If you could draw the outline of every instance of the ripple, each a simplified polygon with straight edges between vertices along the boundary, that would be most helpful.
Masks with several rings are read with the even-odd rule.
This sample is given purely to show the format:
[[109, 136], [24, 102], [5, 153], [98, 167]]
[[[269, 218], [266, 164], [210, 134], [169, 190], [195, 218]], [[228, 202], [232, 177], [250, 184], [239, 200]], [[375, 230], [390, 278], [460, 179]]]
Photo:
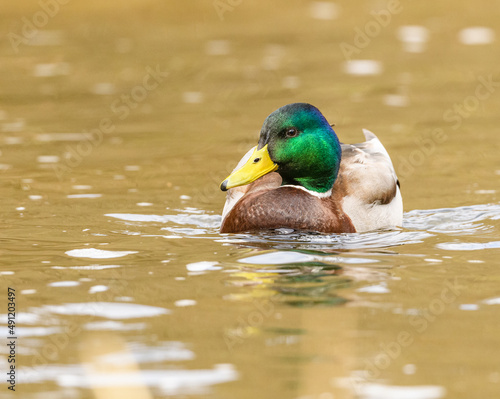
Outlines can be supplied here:
[[291, 263], [307, 262], [312, 261], [315, 259], [313, 256], [295, 252], [289, 251], [277, 251], [249, 257], [238, 260], [238, 262], [252, 264], [257, 264], [264, 265], [268, 264], [275, 265]]
[[148, 222], [171, 223], [182, 225], [192, 225], [203, 228], [219, 228], [221, 221], [221, 216], [217, 215], [203, 214], [201, 210], [190, 209], [186, 209], [185, 213], [181, 213], [173, 215], [158, 215], [136, 214], [127, 214], [115, 213], [105, 214], [105, 216], [112, 217], [123, 221], [140, 222]]
[[193, 306], [197, 304], [196, 300], [188, 299], [181, 299], [183, 300], [179, 300], [175, 301], [174, 305], [178, 307], [182, 307]]
[[[195, 356], [194, 352], [186, 348], [184, 343], [176, 341], [169, 341], [152, 346], [148, 346], [142, 343], [128, 343], [126, 352], [117, 352], [99, 356], [99, 361], [105, 363], [118, 365], [122, 365], [132, 360], [138, 363], [145, 363], [169, 361], [182, 361], [193, 360]], [[130, 354], [132, 354], [132, 358], [131, 360]]]
[[339, 17], [339, 6], [335, 3], [324, 1], [315, 1], [309, 5], [309, 13], [312, 18], [320, 20], [333, 20]]
[[[20, 324], [35, 324], [39, 322], [41, 318], [39, 315], [31, 313], [20, 312], [16, 312], [16, 322]], [[0, 323], [7, 325], [8, 321], [8, 315], [6, 314], [0, 314]]]
[[55, 334], [61, 333], [62, 329], [58, 327], [16, 327], [16, 332], [17, 336], [22, 338], [29, 337], [49, 336]]
[[387, 287], [386, 283], [382, 281], [382, 283], [375, 285], [368, 286], [360, 288], [355, 291], [359, 292], [371, 293], [382, 294], [389, 293], [390, 291]]
[[408, 229], [425, 230], [433, 232], [458, 235], [475, 234], [479, 230], [487, 230], [490, 228], [482, 223], [487, 220], [500, 220], [500, 205], [496, 204], [488, 204], [486, 205], [477, 205], [452, 208], [446, 208], [430, 210], [415, 210], [406, 213], [404, 219], [404, 227]]
[[156, 388], [164, 395], [182, 395], [206, 393], [209, 387], [216, 384], [233, 381], [239, 379], [239, 374], [232, 364], [216, 364], [212, 369], [175, 369], [171, 370], [141, 369], [140, 373], [136, 372], [91, 373], [86, 372], [83, 366], [67, 364], [62, 365], [46, 364], [42, 366], [36, 366], [20, 370], [20, 380], [26, 383], [41, 383], [45, 381], [53, 381], [61, 387], [78, 388], [94, 388], [124, 386], [147, 386]]
[[474, 27], [470, 27], [462, 29], [459, 33], [459, 40], [462, 44], [469, 45], [481, 45], [488, 44], [494, 42], [495, 38], [495, 33], [493, 29], [487, 27], [478, 26]]
[[109, 82], [101, 82], [93, 85], [90, 89], [91, 93], [98, 95], [112, 95], [116, 92], [116, 88], [114, 84]]
[[33, 71], [33, 75], [36, 77], [51, 77], [58, 76], [69, 75], [71, 69], [69, 64], [64, 62], [57, 62], [59, 63], [54, 63], [36, 64]]
[[101, 270], [113, 268], [118, 268], [122, 266], [118, 265], [101, 265], [95, 264], [97, 265], [79, 266], [70, 266], [66, 267], [60, 266], [53, 266], [50, 268], [54, 269], [58, 269], [65, 270], [63, 269], [82, 270]]
[[84, 329], [92, 331], [107, 330], [121, 331], [119, 332], [127, 331], [142, 330], [146, 328], [146, 323], [126, 323], [115, 321], [108, 320], [108, 321], [91, 322], [84, 325]]
[[225, 40], [211, 40], [207, 42], [205, 46], [205, 50], [206, 54], [215, 56], [220, 55], [228, 55], [231, 51], [231, 45], [229, 41]]
[[87, 190], [92, 188], [92, 186], [90, 185], [73, 185], [72, 188], [76, 190]]
[[110, 287], [103, 285], [96, 285], [91, 287], [90, 286], [88, 293], [91, 294], [92, 294], [100, 292], [104, 292], [110, 289], [108, 288]]
[[69, 194], [71, 195], [67, 195], [67, 198], [73, 199], [90, 198], [98, 198], [102, 197], [102, 194]]
[[87, 248], [83, 249], [76, 249], [67, 251], [64, 253], [71, 257], [84, 258], [106, 259], [122, 257], [131, 254], [139, 253], [136, 251], [118, 251], [104, 250], [92, 248]]
[[184, 103], [191, 104], [198, 104], [203, 102], [204, 100], [204, 96], [202, 92], [194, 91], [188, 91], [182, 93], [182, 100]]
[[408, 25], [406, 26], [402, 26], [399, 28], [397, 33], [399, 40], [403, 42], [403, 47], [405, 51], [415, 53], [419, 53], [424, 51], [427, 42], [429, 37], [429, 33], [428, 29], [423, 26], [415, 25]]
[[434, 235], [424, 231], [415, 231], [393, 230], [391, 231], [379, 231], [363, 233], [341, 234], [336, 234], [330, 235], [311, 233], [294, 232], [284, 234], [268, 232], [263, 232], [251, 235], [249, 234], [238, 234], [224, 237], [215, 241], [237, 244], [242, 244], [246, 243], [250, 245], [265, 244], [277, 249], [292, 249], [303, 246], [308, 249], [329, 251], [351, 249], [363, 249], [380, 248], [419, 243], [423, 242], [423, 240]]
[[64, 32], [59, 30], [46, 30], [40, 29], [36, 31], [36, 34], [29, 38], [29, 45], [34, 46], [57, 46], [63, 44], [64, 38]]
[[60, 161], [60, 157], [55, 155], [42, 155], [37, 157], [37, 162], [42, 163], [57, 163]]
[[359, 389], [361, 399], [399, 399], [403, 398], [408, 399], [437, 399], [443, 397], [446, 393], [446, 389], [440, 386], [394, 386], [379, 384], [363, 384], [357, 388]]
[[205, 391], [207, 387], [217, 384], [237, 380], [239, 375], [234, 366], [227, 364], [215, 365], [214, 369], [172, 370], [154, 370], [142, 369], [140, 373], [132, 372], [93, 374], [82, 375], [65, 373], [61, 375], [56, 374], [56, 381], [60, 387], [78, 387], [82, 388], [97, 387], [130, 386], [142, 386], [145, 384], [149, 386], [156, 386], [164, 395], [194, 394], [198, 394]]
[[484, 300], [483, 303], [489, 305], [500, 305], [500, 297], [494, 297], [496, 298], [492, 298]]
[[145, 207], [153, 206], [155, 204], [148, 202], [140, 202], [135, 204], [138, 206]]
[[61, 141], [82, 141], [87, 139], [87, 136], [83, 133], [40, 133], [35, 136], [35, 140], [44, 142]]
[[200, 261], [202, 262], [191, 263], [186, 265], [187, 270], [191, 271], [192, 272], [196, 272], [214, 270], [220, 270], [223, 268], [219, 266], [215, 266], [220, 262], [218, 262]]
[[[160, 223], [169, 225], [160, 229], [167, 232], [171, 235], [146, 235], [153, 237], [161, 236], [165, 238], [209, 238], [223, 244], [238, 245], [283, 251], [295, 249], [331, 252], [335, 251], [357, 249], [361, 250], [383, 248], [422, 243], [427, 239], [438, 234], [461, 235], [467, 235], [481, 233], [485, 234], [494, 231], [494, 227], [487, 223], [488, 220], [500, 220], [500, 204], [485, 204], [451, 208], [446, 208], [427, 210], [414, 210], [404, 214], [403, 228], [348, 234], [325, 234], [295, 231], [290, 229], [280, 229], [249, 234], [219, 234], [218, 230], [221, 220], [221, 216], [208, 213], [204, 210], [188, 207], [178, 210], [180, 213], [167, 215], [119, 213], [111, 213], [104, 215], [128, 222], [147, 223]], [[364, 261], [353, 258], [340, 258], [336, 260], [344, 263], [353, 262], [363, 263], [371, 260]], [[282, 255], [287, 257], [299, 255], [288, 254], [268, 255], [278, 257]], [[139, 232], [129, 232], [125, 234], [146, 236]], [[266, 259], [267, 264], [273, 264], [273, 260]], [[259, 263], [259, 258], [249, 261]], [[288, 263], [286, 257], [281, 263]]]
[[385, 105], [395, 107], [404, 107], [408, 106], [410, 101], [408, 96], [403, 95], [399, 94], [388, 94], [383, 97], [383, 101]]
[[151, 317], [170, 313], [170, 310], [164, 308], [145, 305], [126, 303], [100, 302], [84, 302], [80, 303], [68, 303], [60, 305], [45, 305], [41, 308], [41, 311], [63, 315], [84, 316], [93, 316], [102, 317], [110, 319], [125, 319], [134, 318]]
[[372, 75], [377, 75], [382, 74], [383, 68], [382, 62], [374, 60], [352, 60], [344, 63], [344, 72], [351, 75], [365, 76]]
[[76, 281], [56, 281], [58, 282], [53, 282], [48, 284], [48, 286], [53, 287], [72, 287], [80, 285], [80, 282]]
[[460, 310], [469, 311], [474, 311], [479, 309], [479, 305], [475, 304], [460, 304], [459, 307]]
[[182, 228], [168, 227], [164, 227], [166, 228], [161, 228], [161, 230], [166, 231], [168, 231], [177, 235], [184, 235], [189, 236], [202, 235], [207, 233], [207, 229], [191, 228], [185, 228], [187, 227]]
[[500, 248], [500, 241], [495, 241], [491, 242], [482, 243], [472, 242], [462, 242], [444, 243], [440, 243], [436, 245], [439, 249], [458, 251], [473, 251], [478, 250], [489, 249]]

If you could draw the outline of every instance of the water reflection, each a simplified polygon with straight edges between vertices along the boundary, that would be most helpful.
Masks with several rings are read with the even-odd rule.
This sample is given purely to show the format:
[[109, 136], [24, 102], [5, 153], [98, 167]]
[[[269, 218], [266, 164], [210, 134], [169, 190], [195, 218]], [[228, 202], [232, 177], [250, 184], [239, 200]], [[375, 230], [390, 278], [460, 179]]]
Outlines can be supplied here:
[[[164, 337], [155, 342], [141, 343], [140, 335], [156, 324], [162, 332], [173, 318], [192, 321], [189, 314], [213, 314], [212, 302], [219, 299], [230, 314], [215, 334], [232, 351], [245, 354], [256, 344], [272, 350], [276, 361], [293, 364], [301, 372], [299, 379], [316, 385], [304, 387], [304, 393], [329, 386], [332, 392], [356, 392], [363, 398], [383, 398], [402, 393], [432, 398], [442, 397], [444, 392], [440, 386], [396, 386], [372, 383], [366, 375], [358, 383], [352, 375], [359, 370], [356, 347], [324, 347], [318, 344], [330, 339], [351, 342], [350, 334], [370, 334], [371, 329], [359, 325], [374, 308], [399, 318], [424, 317], [427, 305], [403, 304], [394, 298], [398, 291], [407, 289], [424, 272], [422, 265], [447, 267], [450, 258], [465, 249], [477, 251], [497, 248], [496, 228], [500, 217], [500, 204], [487, 204], [474, 206], [406, 212], [402, 229], [339, 235], [307, 234], [284, 229], [256, 234], [219, 235], [220, 216], [194, 207], [168, 209], [165, 215], [144, 213], [151, 207], [140, 207], [141, 213], [106, 213], [104, 217], [113, 224], [108, 230], [98, 229], [88, 235], [98, 237], [113, 235], [128, 240], [117, 248], [102, 250], [94, 243], [88, 245], [65, 243], [65, 258], [73, 263], [51, 266], [51, 270], [67, 273], [64, 279], [48, 280], [45, 285], [55, 293], [70, 289], [80, 301], [55, 301], [30, 307], [24, 328], [18, 331], [26, 340], [25, 354], [35, 359], [47, 346], [39, 340], [62, 336], [74, 319], [82, 319], [81, 330], [87, 333], [139, 334], [108, 355], [96, 354], [87, 362], [97, 362], [93, 372], [77, 364], [61, 364], [54, 362], [26, 370], [25, 384], [55, 383], [62, 389], [92, 389], [97, 397], [126, 384], [146, 395], [205, 395], [217, 384], [236, 380], [242, 376], [241, 364], [235, 366], [222, 362], [213, 362], [204, 367], [187, 367], [201, 355], [189, 346], [189, 339], [183, 342], [169, 340]], [[174, 284], [197, 284], [205, 286], [223, 283], [223, 293], [202, 298], [188, 289], [180, 289], [164, 303], [151, 303], [135, 289], [130, 297], [129, 286], [113, 286], [114, 275], [99, 277], [96, 273], [128, 272], [130, 265], [146, 267], [149, 273], [167, 273], [168, 278], [158, 279], [166, 294]], [[490, 293], [479, 299], [464, 298], [450, 306], [463, 314], [498, 305], [498, 296]], [[183, 272], [171, 266], [173, 245], [191, 245], [197, 249], [182, 266]], [[156, 268], [151, 268], [146, 241], [167, 237], [179, 240], [168, 240], [167, 248], [156, 248], [155, 260], [163, 259]], [[418, 265], [406, 281], [399, 281], [394, 269]], [[140, 384], [135, 369], [119, 369], [115, 367], [126, 358], [141, 368]], [[211, 251], [226, 251], [230, 255], [212, 260]], [[46, 295], [39, 286], [38, 291], [26, 289], [26, 294]], [[81, 264], [84, 259], [99, 260], [102, 264]], [[300, 320], [290, 319], [290, 312], [300, 312]], [[442, 281], [434, 281], [434, 288], [440, 293]], [[343, 385], [342, 378], [350, 378], [349, 386]], [[332, 389], [332, 375], [337, 376]], [[164, 298], [160, 293], [154, 298]]]
[[[338, 305], [346, 302], [346, 298], [338, 297], [337, 290], [350, 285], [351, 280], [342, 276], [342, 269], [339, 265], [316, 261], [306, 261], [300, 260], [302, 254], [298, 254], [296, 262], [283, 262], [283, 258], [273, 262], [273, 259], [263, 260], [264, 254], [240, 260], [244, 265], [238, 267], [238, 271], [231, 273], [231, 277], [226, 280], [226, 284], [238, 287], [254, 287], [254, 289], [228, 295], [224, 299], [233, 300], [244, 300], [251, 301], [257, 298], [261, 299], [265, 298], [273, 301], [295, 306], [332, 305]], [[252, 263], [252, 258], [259, 258], [258, 262], [265, 262], [266, 267], [261, 263]], [[270, 258], [274, 258], [274, 254], [270, 253]]]
[[[386, 294], [391, 292], [384, 281], [387, 277], [384, 270], [395, 266], [388, 259], [395, 256], [402, 257], [397, 248], [405, 245], [406, 251], [413, 244], [420, 244], [437, 235], [459, 236], [487, 234], [495, 230], [490, 221], [500, 220], [500, 205], [490, 204], [454, 208], [427, 210], [415, 210], [404, 214], [404, 228], [400, 229], [354, 234], [333, 235], [302, 233], [287, 229], [251, 234], [219, 235], [218, 230], [220, 217], [195, 208], [187, 208], [168, 215], [126, 214], [106, 214], [111, 217], [139, 227], [147, 223], [159, 224], [157, 229], [169, 231], [176, 237], [196, 239], [210, 239], [225, 246], [232, 246], [250, 251], [234, 263], [203, 261], [188, 264], [186, 268], [191, 276], [222, 270], [230, 275], [224, 280], [226, 285], [238, 288], [237, 292], [224, 296], [227, 301], [252, 301], [263, 298], [292, 306], [341, 305], [353, 300], [353, 295], [347, 297], [341, 293], [358, 281], [362, 281], [366, 284], [356, 290], [360, 293], [375, 294]], [[436, 248], [448, 250], [464, 250], [498, 248], [498, 240], [484, 243], [437, 243]], [[412, 258], [421, 259], [428, 263], [442, 263], [446, 258], [434, 258], [417, 253], [406, 254], [403, 262], [409, 262]], [[140, 234], [146, 237], [160, 236], [160, 234]]]
[[231, 364], [217, 364], [211, 369], [182, 369], [178, 366], [174, 369], [150, 367], [154, 365], [192, 361], [196, 355], [181, 342], [162, 342], [153, 346], [146, 346], [139, 343], [127, 344], [119, 335], [108, 333], [94, 333], [87, 335], [80, 345], [80, 351], [81, 365], [55, 364], [32, 368], [23, 374], [23, 383], [28, 384], [47, 382], [54, 382], [65, 391], [66, 389], [77, 388], [91, 389], [96, 398], [108, 399], [112, 398], [149, 399], [159, 395], [202, 395], [209, 392], [209, 386], [238, 379], [238, 373]]

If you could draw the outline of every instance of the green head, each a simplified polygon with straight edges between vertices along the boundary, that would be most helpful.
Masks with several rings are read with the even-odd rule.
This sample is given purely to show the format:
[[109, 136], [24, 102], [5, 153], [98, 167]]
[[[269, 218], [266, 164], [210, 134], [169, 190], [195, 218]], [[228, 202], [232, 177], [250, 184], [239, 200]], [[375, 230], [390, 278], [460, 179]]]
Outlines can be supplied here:
[[294, 103], [282, 107], [270, 114], [265, 121], [261, 130], [258, 149], [267, 146], [271, 160], [278, 165], [277, 171], [283, 179], [283, 184], [290, 184], [302, 186], [309, 190], [321, 193], [326, 192], [332, 188], [338, 173], [341, 157], [341, 148], [338, 138], [328, 122], [317, 108], [307, 103]]

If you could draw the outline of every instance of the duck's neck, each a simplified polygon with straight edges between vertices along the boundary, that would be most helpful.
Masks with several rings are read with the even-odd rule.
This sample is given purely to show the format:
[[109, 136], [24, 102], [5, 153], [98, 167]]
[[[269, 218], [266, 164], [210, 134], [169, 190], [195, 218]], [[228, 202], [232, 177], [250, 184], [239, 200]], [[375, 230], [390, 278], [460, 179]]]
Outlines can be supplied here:
[[310, 191], [318, 193], [325, 193], [332, 189], [334, 183], [336, 179], [336, 175], [330, 176], [324, 176], [315, 178], [313, 177], [308, 177], [296, 178], [292, 179], [282, 175], [283, 181], [283, 185], [298, 185], [303, 187]]
[[308, 151], [302, 151], [299, 157], [295, 157], [294, 161], [287, 164], [282, 168], [278, 167], [278, 172], [282, 176], [283, 184], [288, 184], [299, 185], [310, 191], [318, 193], [325, 193], [332, 189], [339, 171], [341, 156], [341, 147], [336, 137], [333, 133], [332, 135], [324, 135], [322, 139], [315, 139], [312, 143], [312, 150]]

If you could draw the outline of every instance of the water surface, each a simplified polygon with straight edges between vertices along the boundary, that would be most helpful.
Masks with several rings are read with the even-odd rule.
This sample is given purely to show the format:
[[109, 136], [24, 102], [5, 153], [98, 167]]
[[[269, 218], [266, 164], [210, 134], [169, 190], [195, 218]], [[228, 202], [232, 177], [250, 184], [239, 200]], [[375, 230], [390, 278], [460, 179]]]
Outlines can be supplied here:
[[[31, 37], [22, 36], [25, 20], [32, 21], [41, 9], [39, 3], [23, 2], [4, 6], [0, 17], [2, 90], [0, 100], [2, 216], [0, 272], [5, 299], [8, 286], [16, 289], [17, 355], [17, 395], [26, 398], [288, 398], [307, 399], [358, 398], [369, 399], [496, 398], [500, 387], [499, 351], [500, 303], [498, 260], [500, 236], [498, 109], [498, 4], [442, 1], [438, 4], [404, 3], [363, 47], [357, 47], [349, 64], [340, 44], [355, 45], [357, 32], [375, 28], [373, 12], [383, 13], [385, 3], [362, 1], [346, 3], [315, 2], [233, 3], [222, 14], [215, 2], [179, 3], [129, 0], [125, 3], [67, 2]], [[252, 235], [219, 235], [224, 195], [217, 186], [249, 148], [255, 145], [262, 122], [277, 107], [296, 101], [308, 101], [321, 109], [343, 142], [359, 142], [366, 127], [379, 136], [391, 155], [402, 184], [405, 213], [401, 229], [346, 235], [313, 235], [282, 230]], [[6, 371], [8, 350], [4, 345], [0, 363]], [[11, 32], [24, 38], [14, 47]], [[0, 323], [7, 325], [6, 306]]]

